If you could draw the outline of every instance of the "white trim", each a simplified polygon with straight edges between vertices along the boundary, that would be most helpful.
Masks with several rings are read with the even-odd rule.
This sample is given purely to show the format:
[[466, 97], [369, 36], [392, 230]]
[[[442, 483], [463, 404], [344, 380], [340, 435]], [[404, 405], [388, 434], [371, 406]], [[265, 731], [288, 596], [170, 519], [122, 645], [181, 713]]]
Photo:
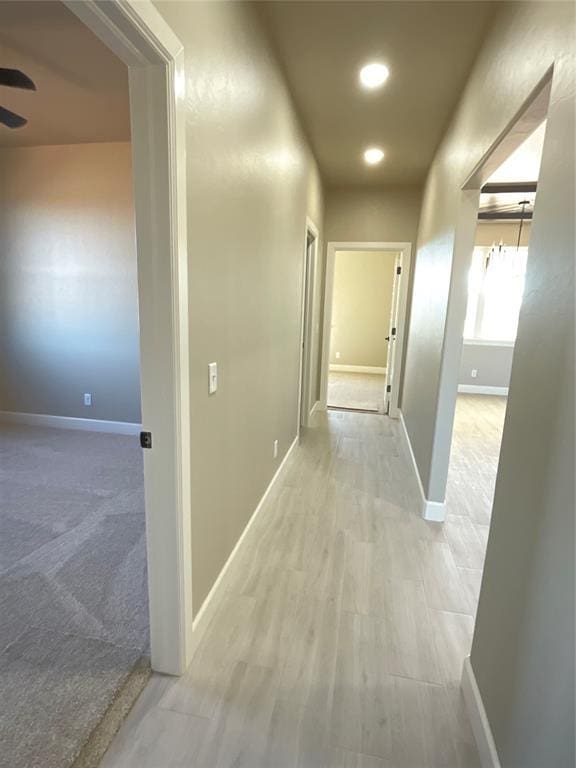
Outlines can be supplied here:
[[477, 394], [482, 395], [491, 395], [508, 396], [509, 387], [490, 386], [478, 385], [458, 384], [458, 392], [461, 393]]
[[[400, 381], [403, 367], [403, 353], [408, 295], [408, 287], [411, 264], [411, 254], [412, 244], [408, 242], [377, 242], [373, 241], [363, 242], [346, 242], [334, 241], [328, 243], [327, 248], [326, 268], [324, 284], [324, 307], [321, 364], [321, 386], [320, 409], [326, 410], [327, 406], [331, 327], [335, 258], [336, 252], [340, 250], [353, 251], [389, 251], [402, 253], [402, 270], [400, 286], [400, 296], [397, 326], [396, 342], [399, 353], [399, 364], [392, 383], [392, 389], [390, 393], [390, 400], [389, 417], [399, 418]], [[388, 334], [388, 327], [382, 329], [384, 335]]]
[[[316, 305], [316, 287], [319, 249], [319, 230], [313, 221], [307, 215], [305, 227], [303, 262], [302, 274], [301, 317], [299, 375], [298, 381], [297, 436], [300, 437], [300, 429], [309, 425], [309, 408], [310, 394], [313, 390], [312, 375], [313, 330]], [[313, 251], [311, 257], [311, 264], [309, 263], [308, 240], [309, 232], [313, 238]]]
[[387, 371], [386, 367], [371, 366], [349, 365], [332, 364], [332, 362], [329, 367], [329, 371], [340, 372], [350, 372], [372, 374], [380, 374], [385, 375]]
[[237, 554], [267, 499], [284, 470], [289, 458], [298, 444], [299, 440], [297, 435], [288, 449], [264, 493], [220, 572], [193, 621], [194, 635], [194, 649], [198, 644], [204, 631], [217, 609], [217, 593]]
[[192, 552], [190, 466], [189, 354], [186, 150], [186, 98], [184, 50], [182, 44], [150, 0], [84, 0], [65, 0], [67, 7], [128, 66], [138, 271], [142, 421], [145, 429], [153, 433], [153, 448], [144, 452], [144, 470], [151, 662], [154, 670], [169, 674], [183, 674], [190, 662], [192, 643]]
[[494, 740], [469, 656], [464, 659], [461, 683], [461, 687], [463, 694], [468, 715], [479, 753], [482, 768], [501, 768], [500, 762]]
[[515, 341], [505, 340], [495, 340], [475, 338], [463, 338], [463, 346], [485, 346], [494, 347], [513, 348], [515, 345]]
[[425, 499], [422, 511], [422, 515], [423, 519], [433, 522], [444, 522], [446, 518], [446, 506], [445, 502], [436, 502]]
[[401, 433], [409, 453], [413, 470], [417, 481], [420, 494], [421, 510], [421, 516], [426, 520], [436, 522], [444, 522], [446, 515], [446, 506], [445, 501], [441, 502], [432, 501], [427, 499], [424, 490], [418, 467], [402, 412], [400, 409], [399, 414], [399, 419], [401, 427]]
[[28, 426], [56, 428], [128, 435], [138, 435], [141, 430], [141, 425], [136, 423], [103, 420], [29, 413], [0, 411], [0, 422], [22, 424]]

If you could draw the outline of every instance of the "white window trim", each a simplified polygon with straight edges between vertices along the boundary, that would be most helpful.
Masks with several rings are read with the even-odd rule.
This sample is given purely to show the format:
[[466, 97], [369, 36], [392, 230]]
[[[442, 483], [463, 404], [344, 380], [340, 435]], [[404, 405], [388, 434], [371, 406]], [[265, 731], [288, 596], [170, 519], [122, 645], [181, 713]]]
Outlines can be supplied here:
[[480, 338], [464, 338], [462, 343], [466, 346], [480, 346], [503, 347], [514, 347], [515, 343], [515, 340], [496, 340]]

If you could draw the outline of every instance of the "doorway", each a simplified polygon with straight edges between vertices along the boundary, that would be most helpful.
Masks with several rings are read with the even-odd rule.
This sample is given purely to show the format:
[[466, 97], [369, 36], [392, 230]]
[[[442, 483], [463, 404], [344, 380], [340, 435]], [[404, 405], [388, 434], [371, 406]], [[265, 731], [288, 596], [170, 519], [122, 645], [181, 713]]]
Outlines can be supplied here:
[[64, 4], [128, 67], [137, 252], [140, 323], [140, 369], [142, 400], [142, 426], [147, 435], [144, 468], [151, 663], [153, 670], [169, 674], [183, 674], [189, 663], [193, 651], [191, 536], [189, 367], [188, 362], [188, 280], [187, 276], [185, 90], [184, 50], [181, 42], [149, 1], [130, 5], [117, 0], [102, 4], [64, 0]]
[[322, 366], [322, 407], [382, 414], [398, 417], [401, 360], [403, 347], [411, 248], [409, 243], [329, 243], [326, 274]]
[[446, 519], [444, 530], [474, 615], [476, 611], [490, 524], [516, 336], [523, 296], [524, 284], [529, 255], [531, 224], [536, 201], [539, 172], [546, 127], [545, 118], [490, 176], [480, 191], [476, 230], [467, 279], [467, 301], [446, 494]]
[[[130, 706], [150, 674], [143, 450], [141, 446], [140, 318], [128, 73], [126, 66], [62, 3], [49, 0], [40, 4], [0, 3], [0, 26], [11, 44], [2, 46], [3, 74], [11, 74], [1, 100], [22, 117], [18, 126], [0, 125], [0, 321], [1, 328], [0, 419], [0, 681], [4, 706], [0, 710], [1, 762], [16, 767], [38, 764], [51, 768], [69, 765], [81, 750], [94, 749], [93, 731], [108, 724], [113, 705]], [[30, 88], [17, 88], [22, 79]]]

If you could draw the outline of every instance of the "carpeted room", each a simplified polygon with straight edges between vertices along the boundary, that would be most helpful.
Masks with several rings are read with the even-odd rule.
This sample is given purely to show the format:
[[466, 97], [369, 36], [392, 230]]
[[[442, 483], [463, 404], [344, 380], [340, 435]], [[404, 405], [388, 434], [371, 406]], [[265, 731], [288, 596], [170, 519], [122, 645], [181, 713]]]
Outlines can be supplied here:
[[[3, 704], [0, 713], [0, 766], [8, 768], [60, 768], [71, 765], [118, 697], [127, 709], [147, 677], [148, 619], [142, 462], [137, 441], [130, 436], [0, 423], [0, 684]], [[105, 728], [114, 728], [114, 718]]]
[[137, 435], [140, 421], [139, 336], [136, 258], [127, 69], [59, 2], [25, 4], [0, 2], [2, 66], [18, 69], [34, 82], [36, 91], [2, 88], [1, 104], [26, 116], [28, 123], [16, 132], [0, 125], [0, 479], [0, 754], [1, 768], [62, 768], [75, 763], [89, 766], [150, 673], [143, 461]]

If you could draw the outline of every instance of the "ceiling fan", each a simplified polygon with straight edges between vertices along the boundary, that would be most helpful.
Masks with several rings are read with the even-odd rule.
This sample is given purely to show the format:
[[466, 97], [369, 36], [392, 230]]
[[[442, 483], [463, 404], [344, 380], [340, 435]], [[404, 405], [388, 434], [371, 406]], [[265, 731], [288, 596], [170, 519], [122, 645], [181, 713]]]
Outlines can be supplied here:
[[[36, 84], [24, 73], [17, 69], [0, 68], [0, 86], [5, 86], [9, 87], [36, 91]], [[11, 129], [20, 128], [27, 124], [27, 119], [1, 106], [0, 107], [0, 123]]]

